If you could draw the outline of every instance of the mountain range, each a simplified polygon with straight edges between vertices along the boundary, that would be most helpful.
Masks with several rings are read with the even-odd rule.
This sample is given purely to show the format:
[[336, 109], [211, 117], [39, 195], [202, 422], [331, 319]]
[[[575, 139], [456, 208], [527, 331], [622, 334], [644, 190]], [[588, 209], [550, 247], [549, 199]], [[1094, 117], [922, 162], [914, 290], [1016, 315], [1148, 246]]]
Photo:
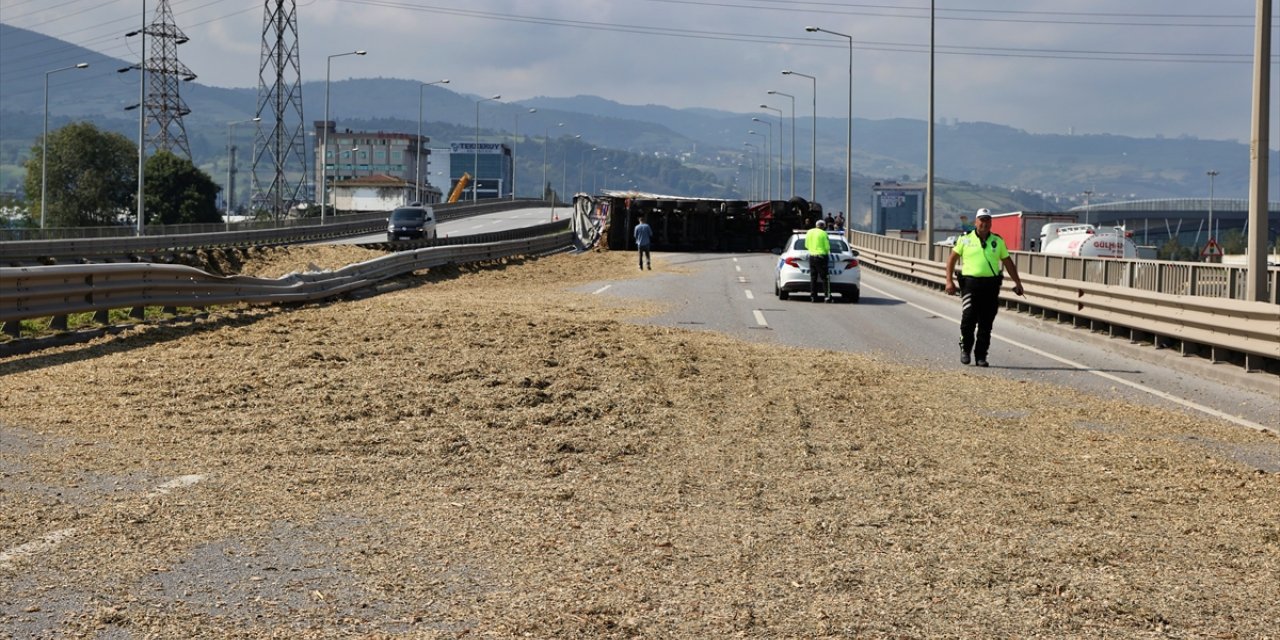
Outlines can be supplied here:
[[[638, 188], [681, 196], [747, 197], [753, 155], [743, 142], [764, 148], [773, 143], [771, 182], [776, 183], [779, 150], [784, 165], [782, 194], [790, 195], [791, 100], [776, 102], [786, 115], [779, 124], [774, 112], [740, 113], [701, 108], [677, 109], [655, 104], [625, 105], [594, 96], [538, 97], [512, 103], [493, 101], [477, 104], [478, 97], [449, 91], [446, 85], [422, 86], [416, 79], [368, 78], [333, 82], [307, 81], [300, 86], [307, 131], [323, 117], [327, 88], [330, 118], [341, 128], [417, 132], [421, 96], [422, 130], [436, 146], [473, 139], [478, 122], [482, 139], [518, 141], [518, 172], [528, 177], [548, 172], [548, 183], [586, 188], [612, 175], [617, 185], [635, 181]], [[1190, 138], [1141, 138], [1118, 135], [1035, 134], [994, 123], [946, 121], [935, 126], [935, 166], [942, 214], [960, 214], [978, 201], [1000, 209], [1058, 210], [1081, 202], [1090, 191], [1094, 201], [1208, 195], [1207, 169], [1217, 169], [1217, 197], [1244, 197], [1248, 189], [1249, 147], [1241, 142]], [[0, 191], [12, 191], [22, 182], [22, 163], [41, 135], [45, 78], [49, 81], [49, 125], [52, 130], [73, 120], [87, 120], [136, 140], [138, 116], [123, 109], [138, 102], [137, 72], [117, 73], [132, 64], [30, 31], [0, 23]], [[869, 208], [871, 182], [883, 180], [920, 181], [925, 172], [927, 127], [922, 119], [853, 120], [854, 212]], [[194, 161], [215, 176], [225, 169], [230, 122], [252, 119], [257, 108], [257, 89], [212, 87], [193, 82], [183, 83], [180, 94], [192, 112], [183, 119]], [[832, 209], [843, 209], [846, 118], [816, 118], [818, 199]], [[797, 94], [794, 117], [795, 193], [808, 197], [814, 120]], [[91, 67], [47, 76], [44, 72], [86, 61]], [[538, 195], [540, 179], [521, 186], [520, 195]], [[1272, 167], [1280, 167], [1273, 150]]]

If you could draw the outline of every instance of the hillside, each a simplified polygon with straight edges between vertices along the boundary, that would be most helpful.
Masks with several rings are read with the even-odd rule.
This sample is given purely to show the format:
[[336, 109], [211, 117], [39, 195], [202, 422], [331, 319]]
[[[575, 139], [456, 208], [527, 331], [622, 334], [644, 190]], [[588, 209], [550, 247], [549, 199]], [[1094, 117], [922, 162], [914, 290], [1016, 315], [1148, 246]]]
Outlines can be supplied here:
[[[775, 118], [768, 112], [736, 113], [700, 108], [676, 109], [660, 105], [625, 105], [594, 96], [532, 98], [518, 103], [485, 102], [478, 111], [482, 138], [522, 139], [518, 173], [539, 178], [521, 182], [521, 196], [541, 194], [542, 138], [549, 135], [547, 178], [557, 189], [609, 184], [684, 195], [748, 197], [752, 158], [743, 152], [748, 129], [766, 130], [751, 117]], [[1086, 189], [1095, 193], [1093, 200], [1206, 195], [1205, 169], [1218, 168], [1218, 195], [1244, 194], [1248, 179], [1248, 146], [1236, 142], [1095, 135], [1034, 134], [997, 124], [949, 122], [936, 128], [937, 209], [945, 215], [968, 211], [974, 201], [1011, 209], [1058, 209], [1077, 203]], [[0, 191], [13, 191], [21, 184], [22, 164], [39, 137], [42, 123], [44, 70], [88, 61], [90, 68], [51, 76], [49, 112], [52, 130], [73, 120], [85, 120], [135, 139], [137, 118], [123, 109], [137, 102], [137, 75], [116, 71], [131, 64], [0, 23], [0, 37], [8, 51], [23, 51], [0, 59]], [[419, 80], [368, 77], [329, 84], [330, 116], [341, 127], [416, 132], [421, 94], [424, 132], [439, 146], [476, 135], [476, 96], [456, 93], [439, 84], [421, 89]], [[869, 207], [871, 181], [923, 179], [927, 128], [922, 120], [854, 120], [854, 220]], [[228, 122], [251, 119], [257, 109], [257, 89], [205, 87], [197, 81], [182, 85], [182, 96], [193, 112], [184, 121], [195, 162], [216, 176], [225, 170]], [[844, 208], [845, 121], [840, 118], [818, 118], [818, 199], [836, 211]], [[804, 100], [796, 100], [796, 193], [808, 197], [813, 118], [804, 115]], [[325, 83], [310, 81], [301, 85], [306, 126], [324, 118]], [[790, 121], [786, 117], [779, 146], [786, 164], [790, 163]], [[790, 170], [784, 171], [784, 195], [790, 194]]]

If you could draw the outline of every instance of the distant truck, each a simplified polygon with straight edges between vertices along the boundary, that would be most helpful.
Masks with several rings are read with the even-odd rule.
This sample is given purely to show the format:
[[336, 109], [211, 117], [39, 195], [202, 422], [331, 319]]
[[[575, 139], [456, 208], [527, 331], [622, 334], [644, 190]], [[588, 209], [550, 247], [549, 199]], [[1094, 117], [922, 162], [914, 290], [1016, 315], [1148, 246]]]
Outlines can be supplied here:
[[1074, 257], [1135, 259], [1139, 257], [1139, 249], [1126, 232], [1121, 229], [1099, 230], [1090, 224], [1050, 223], [1043, 225], [1040, 235], [1041, 253]]
[[1043, 246], [1040, 241], [1042, 228], [1047, 224], [1053, 223], [1074, 224], [1078, 221], [1075, 213], [1025, 212], [1019, 211], [992, 215], [992, 231], [1001, 236], [1011, 251], [1041, 251]]

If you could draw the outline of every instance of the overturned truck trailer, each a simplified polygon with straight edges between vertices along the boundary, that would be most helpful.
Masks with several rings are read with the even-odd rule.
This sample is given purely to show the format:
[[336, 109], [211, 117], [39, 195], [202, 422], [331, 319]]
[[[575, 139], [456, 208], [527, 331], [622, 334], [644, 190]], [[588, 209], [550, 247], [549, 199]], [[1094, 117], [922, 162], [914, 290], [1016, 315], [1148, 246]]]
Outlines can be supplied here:
[[635, 248], [633, 229], [642, 215], [653, 229], [653, 249], [657, 251], [746, 251], [769, 250], [780, 247], [794, 229], [805, 228], [822, 215], [822, 206], [797, 197], [787, 201], [766, 201], [752, 204], [748, 201], [666, 196], [635, 192], [607, 191], [591, 197], [593, 214], [604, 223], [604, 240], [611, 250], [626, 250]]

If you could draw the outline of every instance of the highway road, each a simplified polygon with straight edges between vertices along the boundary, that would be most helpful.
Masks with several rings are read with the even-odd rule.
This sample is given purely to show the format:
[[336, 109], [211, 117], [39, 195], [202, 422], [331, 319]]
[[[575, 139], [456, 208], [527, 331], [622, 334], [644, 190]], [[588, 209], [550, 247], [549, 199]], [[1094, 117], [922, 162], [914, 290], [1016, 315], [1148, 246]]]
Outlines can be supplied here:
[[[440, 237], [453, 236], [505, 231], [553, 221], [553, 216], [563, 219], [572, 213], [572, 205], [554, 207], [534, 207], [479, 215], [445, 222], [438, 224], [437, 230]], [[386, 232], [381, 232], [334, 241], [326, 241], [322, 244], [361, 244], [386, 242]]]
[[[1025, 380], [1064, 385], [1101, 397], [1175, 408], [1227, 420], [1243, 427], [1280, 430], [1280, 376], [1245, 372], [1234, 364], [1216, 364], [1116, 338], [1004, 310], [997, 316], [988, 370], [960, 365], [958, 346], [959, 298], [864, 269], [862, 298], [859, 304], [813, 304], [803, 299], [780, 300], [773, 294], [773, 271], [776, 257], [770, 254], [694, 254], [672, 253], [655, 255], [655, 276], [616, 282], [600, 282], [581, 289], [585, 292], [662, 301], [670, 310], [649, 320], [655, 324], [723, 332], [755, 341], [863, 353], [894, 361], [932, 368], [966, 370], [1006, 385]], [[1001, 385], [993, 383], [988, 392], [998, 393]], [[1105, 423], [1108, 416], [1098, 415], [1098, 423]]]

